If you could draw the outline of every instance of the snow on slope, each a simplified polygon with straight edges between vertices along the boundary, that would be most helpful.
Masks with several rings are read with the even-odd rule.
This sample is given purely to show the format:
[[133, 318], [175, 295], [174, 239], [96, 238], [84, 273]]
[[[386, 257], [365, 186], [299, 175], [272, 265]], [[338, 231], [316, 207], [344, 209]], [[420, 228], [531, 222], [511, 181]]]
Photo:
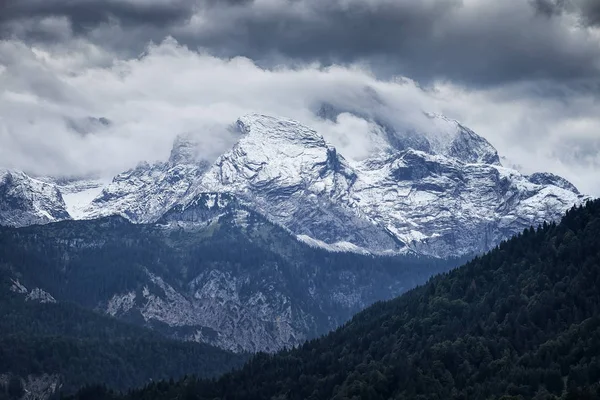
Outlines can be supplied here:
[[0, 225], [13, 226], [17, 227], [36, 224], [42, 224], [70, 218], [60, 191], [53, 185], [31, 177], [20, 171], [8, 170], [0, 170]]
[[67, 211], [73, 219], [81, 219], [85, 217], [85, 209], [102, 191], [104, 187], [108, 185], [110, 181], [106, 179], [75, 179], [56, 183], [58, 188], [62, 194], [66, 207]]
[[[183, 207], [205, 193], [228, 193], [240, 200], [244, 205], [296, 235], [303, 242], [335, 251], [416, 253], [442, 257], [479, 253], [527, 227], [558, 218], [569, 208], [586, 200], [571, 183], [553, 174], [541, 173], [526, 176], [513, 169], [503, 167], [496, 151], [490, 143], [456, 121], [435, 114], [427, 114], [431, 124], [421, 132], [396, 132], [384, 126], [389, 144], [379, 153], [359, 162], [347, 160], [317, 132], [293, 120], [251, 113], [236, 122], [242, 134], [237, 144], [211, 165], [199, 158], [193, 138], [184, 135], [175, 140], [169, 161], [154, 164], [142, 163], [136, 168], [118, 175], [88, 205], [83, 205], [101, 188], [89, 182], [80, 182], [71, 187], [62, 187], [65, 203], [56, 188], [47, 187], [43, 190], [25, 177], [27, 198], [42, 199], [31, 202], [30, 208], [37, 217], [21, 218], [18, 225], [69, 218], [68, 210], [73, 218], [94, 218], [111, 215], [121, 215], [136, 223], [155, 222], [173, 207]], [[10, 207], [5, 207], [4, 222], [10, 218]], [[51, 213], [62, 208], [62, 214]], [[48, 200], [54, 192], [53, 202]]]
[[430, 148], [428, 152], [434, 154], [450, 157], [466, 163], [478, 163], [500, 165], [500, 160], [497, 151], [487, 140], [461, 124], [457, 121], [438, 114], [425, 113], [431, 123], [431, 128], [420, 133], [426, 138]]
[[297, 239], [302, 242], [312, 247], [325, 249], [331, 252], [349, 252], [363, 254], [370, 254], [370, 252], [351, 243], [347, 242], [338, 242], [330, 244], [310, 237], [305, 235], [296, 235]]
[[117, 175], [90, 204], [85, 207], [79, 217], [89, 219], [112, 215], [120, 215], [136, 223], [154, 222], [172, 207], [178, 203], [188, 191], [196, 187], [201, 176], [208, 166], [207, 162], [197, 158], [195, 143], [186, 135], [181, 135], [175, 141], [170, 158], [167, 162], [154, 164], [142, 163], [135, 168]]
[[424, 134], [429, 151], [407, 149], [386, 151], [362, 162], [348, 162], [316, 133], [294, 121], [259, 115], [248, 115], [237, 122], [246, 134], [232, 150], [221, 157], [203, 176], [199, 190], [224, 191], [233, 193], [273, 221], [289, 229], [302, 240], [331, 250], [340, 248], [340, 242], [346, 250], [357, 251], [364, 248], [376, 253], [412, 251], [416, 253], [441, 257], [458, 256], [486, 251], [504, 239], [530, 226], [558, 218], [569, 208], [585, 200], [570, 183], [556, 176], [535, 174], [531, 177], [501, 166], [496, 150], [485, 140], [455, 121], [438, 116], [431, 116], [436, 125], [444, 129], [435, 142], [433, 133]]
[[370, 220], [358, 215], [351, 207], [350, 191], [357, 178], [356, 172], [344, 158], [315, 131], [292, 120], [255, 114], [238, 119], [238, 125], [245, 134], [231, 150], [220, 157], [203, 176], [197, 191], [222, 192], [233, 193], [246, 204], [272, 221], [303, 237], [310, 237], [326, 243], [346, 242], [355, 246], [379, 252], [398, 248], [395, 240]]
[[542, 185], [532, 182], [525, 176], [516, 171], [493, 164], [468, 164], [447, 156], [429, 154], [421, 151], [409, 150], [401, 152], [384, 154], [355, 165], [360, 177], [353, 188], [353, 197], [361, 210], [372, 219], [377, 221], [416, 253], [437, 256], [445, 256], [478, 253], [488, 250], [502, 240], [530, 226], [558, 218], [569, 208], [585, 199], [577, 193], [556, 185]]

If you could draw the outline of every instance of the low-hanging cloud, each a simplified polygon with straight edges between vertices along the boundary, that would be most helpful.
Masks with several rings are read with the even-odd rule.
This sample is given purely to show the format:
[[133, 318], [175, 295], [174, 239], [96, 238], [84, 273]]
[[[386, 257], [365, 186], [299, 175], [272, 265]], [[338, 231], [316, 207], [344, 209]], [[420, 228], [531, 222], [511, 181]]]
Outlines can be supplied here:
[[[134, 166], [138, 161], [167, 159], [174, 136], [188, 132], [200, 139], [203, 158], [213, 159], [229, 148], [239, 138], [229, 127], [242, 114], [257, 112], [294, 118], [318, 130], [348, 158], [361, 159], [382, 147], [381, 128], [373, 121], [383, 121], [397, 130], [427, 129], [424, 111], [442, 113], [462, 121], [492, 142], [508, 159], [507, 163], [519, 164], [526, 172], [549, 171], [562, 174], [588, 193], [600, 194], [596, 171], [600, 164], [598, 152], [600, 117], [597, 113], [598, 100], [593, 93], [578, 91], [551, 81], [534, 85], [537, 90], [561, 92], [561, 96], [535, 97], [526, 85], [509, 85], [501, 88], [469, 89], [445, 81], [425, 88], [406, 78], [380, 79], [363, 66], [322, 66], [315, 64], [265, 69], [246, 57], [222, 58], [193, 51], [171, 39], [148, 47], [142, 56], [121, 60], [92, 44], [75, 39], [76, 53], [50, 47], [28, 46], [17, 40], [0, 41], [0, 159], [4, 167], [14, 167], [38, 174], [113, 174]], [[332, 118], [320, 118], [324, 106], [339, 110]], [[82, 58], [82, 54], [94, 55], [96, 63]]]

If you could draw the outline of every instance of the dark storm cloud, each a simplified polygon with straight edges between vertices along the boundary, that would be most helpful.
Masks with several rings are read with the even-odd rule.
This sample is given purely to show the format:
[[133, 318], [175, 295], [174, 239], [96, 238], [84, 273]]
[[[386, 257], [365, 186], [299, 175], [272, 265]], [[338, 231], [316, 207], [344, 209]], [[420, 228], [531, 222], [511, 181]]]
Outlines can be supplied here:
[[416, 2], [412, 1], [332, 1], [328, 2], [305, 0], [288, 9], [275, 9], [252, 7], [231, 12], [214, 12], [220, 25], [195, 28], [192, 22], [189, 30], [180, 32], [180, 39], [191, 45], [197, 44], [220, 52], [224, 55], [241, 54], [260, 61], [278, 54], [298, 60], [331, 63], [350, 63], [359, 60], [368, 62], [380, 75], [402, 74], [426, 82], [436, 78], [445, 78], [471, 84], [492, 84], [529, 79], [546, 79], [567, 80], [598, 76], [598, 62], [600, 55], [598, 48], [568, 32], [558, 25], [533, 13], [527, 4], [519, 6], [505, 2], [495, 5], [491, 2], [481, 2], [476, 5], [450, 0]]
[[600, 1], [596, 0], [574, 0], [570, 1], [564, 0], [531, 0], [531, 4], [537, 12], [548, 17], [558, 16], [564, 13], [569, 13], [577, 15], [580, 21], [587, 26], [592, 26], [600, 24]]
[[[579, 81], [596, 78], [600, 72], [600, 45], [589, 37], [588, 26], [598, 21], [600, 14], [600, 0], [572, 0], [585, 24], [572, 27], [558, 22], [567, 8], [567, 0], [535, 0], [519, 2], [498, 2], [482, 0], [291, 0], [145, 0], [8, 0], [2, 11], [5, 22], [20, 20], [18, 25], [7, 25], [23, 31], [24, 19], [48, 16], [66, 16], [77, 34], [84, 34], [97, 43], [132, 55], [140, 53], [149, 40], [159, 41], [168, 35], [193, 48], [199, 47], [219, 56], [246, 56], [268, 67], [283, 63], [316, 61], [325, 64], [365, 62], [380, 76], [405, 75], [424, 83], [437, 79], [448, 79], [472, 86], [490, 85], [527, 80]], [[56, 40], [51, 32], [39, 30], [39, 24], [31, 24], [30, 38]]]
[[183, 38], [207, 47], [213, 47], [228, 52], [247, 55], [255, 59], [277, 53], [303, 60], [331, 62], [350, 62], [357, 59], [379, 56], [399, 56], [419, 44], [417, 38], [422, 35], [430, 36], [432, 27], [445, 15], [461, 3], [456, 0], [442, 0], [423, 5], [415, 3], [385, 1], [345, 2], [336, 0], [331, 1], [299, 0], [287, 2], [273, 2], [275, 6], [250, 5], [236, 10], [217, 9], [214, 14], [220, 23], [205, 28], [192, 25], [181, 33]]
[[531, 0], [531, 3], [537, 12], [548, 17], [559, 15], [564, 11], [565, 4], [565, 0]]
[[203, 7], [211, 7], [217, 4], [240, 5], [253, 1], [251, 0], [159, 0], [0, 0], [0, 21], [52, 16], [65, 16], [72, 22], [75, 29], [90, 29], [100, 24], [115, 20], [127, 26], [134, 25], [143, 25], [164, 27], [184, 21], [193, 15], [195, 9]]
[[193, 12], [191, 2], [179, 0], [170, 2], [147, 0], [149, 1], [95, 0], [4, 0], [0, 8], [0, 20], [5, 21], [52, 16], [65, 16], [73, 23], [73, 27], [78, 30], [92, 28], [111, 19], [116, 19], [122, 23], [128, 25], [144, 24], [164, 27], [187, 17]]
[[593, 25], [600, 26], [600, 1], [596, 0], [582, 0], [581, 13], [584, 19], [589, 25]]

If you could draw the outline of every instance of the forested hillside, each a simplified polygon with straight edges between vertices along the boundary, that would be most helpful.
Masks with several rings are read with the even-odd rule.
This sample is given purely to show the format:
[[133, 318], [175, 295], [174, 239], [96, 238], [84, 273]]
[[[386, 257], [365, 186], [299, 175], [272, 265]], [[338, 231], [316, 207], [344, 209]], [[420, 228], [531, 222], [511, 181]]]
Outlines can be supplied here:
[[[459, 264], [457, 260], [443, 260], [409, 256], [378, 257], [353, 253], [337, 253], [311, 247], [299, 241], [288, 232], [245, 209], [232, 204], [230, 209], [196, 209], [192, 215], [199, 226], [189, 227], [178, 212], [171, 216], [172, 220], [156, 224], [132, 224], [119, 216], [87, 221], [65, 221], [42, 226], [15, 228], [0, 227], [0, 263], [5, 265], [4, 275], [20, 282], [29, 291], [41, 289], [60, 302], [72, 302], [84, 308], [99, 311], [132, 323], [153, 328], [172, 338], [203, 342], [237, 352], [274, 351], [303, 343], [307, 339], [325, 334], [350, 319], [354, 314], [377, 301], [390, 299], [424, 282], [433, 274], [445, 271]], [[199, 213], [206, 223], [198, 223]]]
[[[32, 375], [47, 374], [60, 376], [63, 390], [68, 393], [86, 384], [103, 382], [112, 389], [125, 390], [142, 386], [154, 380], [177, 378], [192, 374], [204, 377], [218, 376], [243, 363], [249, 356], [244, 350], [270, 347], [270, 351], [303, 342], [306, 336], [315, 337], [348, 320], [352, 314], [377, 300], [389, 298], [425, 281], [431, 275], [456, 265], [457, 260], [439, 260], [414, 257], [376, 257], [351, 253], [332, 253], [305, 245], [282, 229], [248, 213], [213, 210], [199, 210], [209, 216], [207, 225], [189, 230], [176, 224], [132, 224], [118, 216], [89, 221], [66, 221], [47, 225], [18, 228], [0, 228], [0, 374]], [[242, 351], [238, 355], [192, 341], [203, 341]]]
[[[388, 302], [381, 302], [360, 313], [344, 326], [322, 338], [308, 342], [299, 348], [274, 355], [257, 355], [240, 371], [229, 374], [216, 381], [188, 379], [175, 384], [157, 383], [126, 395], [127, 400], [184, 399], [537, 399], [599, 399], [600, 391], [600, 200], [568, 212], [560, 224], [545, 225], [536, 230], [532, 229], [502, 244], [487, 255], [480, 257], [453, 271], [433, 278], [424, 285]], [[76, 398], [83, 400], [116, 397], [113, 393], [94, 387], [81, 391]]]
[[[170, 340], [157, 333], [110, 318], [68, 303], [42, 303], [32, 300], [25, 301], [19, 294], [6, 290], [7, 278], [4, 274], [0, 278], [0, 374], [21, 376], [47, 374], [58, 376], [63, 392], [72, 392], [83, 385], [98, 382], [105, 382], [109, 387], [122, 390], [143, 385], [154, 380], [180, 378], [187, 374], [197, 374], [208, 377], [216, 376], [239, 366], [247, 359], [247, 355], [236, 355], [204, 344], [186, 343]], [[4, 391], [0, 389], [0, 399]]]

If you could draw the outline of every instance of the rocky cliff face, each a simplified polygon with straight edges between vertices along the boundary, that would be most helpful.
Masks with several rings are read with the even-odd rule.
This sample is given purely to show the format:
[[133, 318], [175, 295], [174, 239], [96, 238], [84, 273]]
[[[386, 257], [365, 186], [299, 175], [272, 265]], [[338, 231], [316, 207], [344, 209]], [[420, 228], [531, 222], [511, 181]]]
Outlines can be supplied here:
[[154, 224], [133, 224], [120, 217], [81, 221], [70, 221], [15, 229], [0, 227], [0, 264], [9, 266], [9, 290], [25, 302], [69, 302], [138, 324], [153, 328], [173, 338], [203, 342], [234, 351], [273, 351], [297, 345], [337, 327], [357, 312], [376, 301], [389, 299], [425, 281], [430, 276], [455, 266], [461, 261], [405, 256], [374, 256], [343, 252], [331, 252], [299, 242], [295, 236], [247, 207], [232, 195], [217, 193], [203, 193], [187, 205], [174, 208]]
[[497, 164], [471, 164], [451, 157], [412, 150], [388, 153], [362, 162], [357, 166], [360, 178], [353, 187], [353, 195], [357, 208], [416, 253], [442, 257], [461, 254], [476, 254], [490, 249], [504, 239], [520, 232], [525, 228], [558, 218], [569, 208], [581, 202], [584, 198], [562, 181], [547, 180], [543, 183]]
[[0, 374], [0, 385], [8, 386], [11, 379], [18, 379], [21, 383], [23, 394], [16, 400], [46, 400], [58, 395], [61, 385], [61, 377], [58, 375], [43, 374], [37, 375], [29, 375], [24, 378], [8, 375], [10, 374]]
[[47, 223], [70, 218], [65, 205], [62, 195], [55, 185], [43, 182], [33, 178], [19, 171], [0, 170], [0, 224], [8, 226], [22, 226]]
[[198, 159], [194, 143], [188, 136], [184, 135], [177, 138], [173, 146], [169, 160], [163, 163], [151, 164], [145, 162], [140, 164], [135, 168], [117, 175], [112, 181], [82, 212], [81, 218], [90, 219], [113, 215], [120, 215], [136, 223], [155, 221], [172, 207], [180, 202], [185, 195], [196, 187], [203, 173], [209, 167], [205, 161]]
[[529, 177], [501, 166], [496, 150], [485, 140], [455, 121], [432, 115], [438, 133], [425, 133], [415, 138], [416, 133], [393, 134], [396, 139], [382, 153], [360, 162], [349, 162], [315, 132], [293, 121], [257, 115], [240, 118], [238, 123], [245, 135], [231, 151], [219, 158], [201, 179], [197, 191], [203, 190], [233, 193], [251, 207], [300, 237], [312, 239], [326, 246], [346, 245], [347, 249], [362, 249], [374, 253], [397, 252], [411, 252], [439, 257], [449, 257], [486, 251], [504, 239], [530, 226], [560, 217], [565, 210], [583, 201], [584, 197], [566, 180], [549, 174], [535, 174]]
[[372, 221], [360, 215], [352, 206], [352, 189], [359, 176], [350, 163], [319, 135], [314, 131], [294, 121], [258, 115], [252, 115], [239, 119], [238, 124], [244, 135], [231, 151], [220, 157], [203, 176], [197, 191], [225, 192], [234, 194], [252, 208], [274, 222], [288, 229], [295, 234], [316, 239], [327, 244], [339, 245], [345, 243], [375, 251], [395, 250], [399, 248], [394, 238], [385, 232]]

